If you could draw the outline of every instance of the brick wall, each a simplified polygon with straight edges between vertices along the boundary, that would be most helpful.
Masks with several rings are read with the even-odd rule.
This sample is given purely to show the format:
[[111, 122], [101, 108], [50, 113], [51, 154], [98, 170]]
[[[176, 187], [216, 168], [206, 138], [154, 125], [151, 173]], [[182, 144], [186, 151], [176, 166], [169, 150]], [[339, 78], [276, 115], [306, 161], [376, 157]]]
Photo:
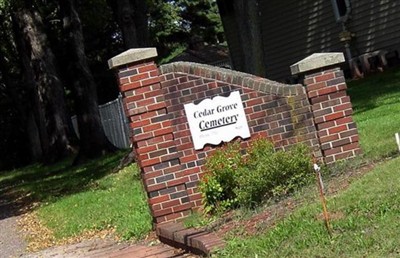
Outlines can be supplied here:
[[[205, 159], [217, 146], [206, 145], [202, 150], [195, 150], [192, 140], [184, 108], [184, 104], [202, 101], [207, 98], [229, 94], [233, 91], [239, 91], [241, 96], [251, 135], [249, 139], [241, 141], [242, 148], [247, 147], [252, 140], [258, 136], [269, 138], [279, 148], [285, 149], [296, 143], [301, 142], [311, 147], [315, 156], [324, 158], [327, 163], [359, 154], [357, 131], [351, 117], [352, 109], [348, 98], [342, 72], [336, 68], [304, 76], [306, 86], [282, 84], [251, 75], [210, 66], [184, 62], [165, 65], [157, 68], [153, 61], [155, 51], [151, 49], [143, 49], [145, 57], [137, 58], [137, 54], [141, 55], [140, 50], [129, 50], [134, 52], [132, 60], [123, 55], [112, 62], [112, 67], [118, 67], [118, 78], [132, 132], [132, 140], [142, 174], [144, 185], [148, 194], [148, 200], [155, 223], [161, 223], [181, 218], [191, 213], [192, 209], [201, 207], [201, 195], [198, 191], [197, 187], [204, 170]], [[129, 51], [128, 57], [133, 53]]]
[[307, 93], [311, 103], [322, 151], [323, 156], [326, 163], [331, 163], [344, 158], [353, 157], [361, 153], [356, 125], [352, 118], [353, 111], [350, 99], [346, 92], [347, 87], [343, 73], [339, 68], [334, 68], [305, 75], [304, 82], [306, 86]]

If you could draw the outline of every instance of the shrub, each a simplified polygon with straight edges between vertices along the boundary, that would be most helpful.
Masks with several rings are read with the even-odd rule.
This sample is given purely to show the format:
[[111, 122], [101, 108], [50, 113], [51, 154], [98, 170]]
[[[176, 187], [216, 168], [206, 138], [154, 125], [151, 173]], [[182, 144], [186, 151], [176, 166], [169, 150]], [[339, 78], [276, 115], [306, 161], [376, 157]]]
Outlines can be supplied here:
[[234, 142], [216, 150], [210, 158], [206, 160], [206, 165], [207, 172], [200, 184], [200, 190], [203, 196], [203, 201], [206, 212], [214, 212], [218, 210], [224, 210], [236, 206], [236, 198], [234, 190], [237, 185], [237, 178], [241, 167], [243, 167], [243, 159], [240, 150], [240, 146], [238, 142]]
[[206, 160], [206, 167], [207, 171], [200, 185], [200, 190], [203, 195], [203, 201], [206, 212], [211, 212], [222, 211], [239, 206], [248, 207], [253, 207], [259, 204], [265, 199], [289, 193], [297, 188], [306, 184], [312, 177], [312, 164], [310, 154], [308, 148], [303, 145], [298, 145], [294, 146], [288, 151], [275, 151], [273, 144], [265, 139], [260, 138], [254, 141], [247, 151], [247, 155], [242, 155], [238, 142], [228, 144], [224, 147], [215, 151], [213, 155]]
[[238, 184], [235, 190], [239, 206], [254, 207], [266, 199], [277, 196], [284, 195], [308, 183], [312, 178], [312, 164], [308, 149], [305, 145], [296, 145], [288, 151], [274, 151], [272, 144], [265, 149], [265, 143], [256, 142], [249, 150], [249, 163], [246, 169], [238, 179]]

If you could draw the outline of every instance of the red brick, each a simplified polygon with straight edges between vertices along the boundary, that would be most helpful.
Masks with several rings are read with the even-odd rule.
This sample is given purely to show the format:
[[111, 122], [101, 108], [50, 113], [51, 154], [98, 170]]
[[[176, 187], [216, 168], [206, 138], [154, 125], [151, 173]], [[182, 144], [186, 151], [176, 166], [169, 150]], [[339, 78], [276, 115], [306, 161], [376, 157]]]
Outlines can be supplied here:
[[173, 121], [170, 120], [162, 122], [162, 127], [168, 127], [172, 126], [172, 122]]
[[150, 124], [152, 122], [148, 119], [144, 119], [146, 120], [141, 120], [133, 121], [130, 123], [130, 127], [134, 129], [142, 127]]
[[338, 147], [330, 149], [324, 151], [325, 156], [328, 156], [333, 155], [339, 153], [343, 152], [342, 151], [341, 147]]
[[332, 146], [335, 147], [343, 146], [347, 144], [350, 144], [351, 143], [349, 138], [344, 138], [346, 139], [337, 140], [339, 141], [332, 142]]
[[135, 102], [137, 103], [135, 104], [139, 107], [143, 106], [144, 107], [148, 105], [154, 104], [155, 103], [155, 99], [153, 98], [148, 98], [146, 99]]
[[184, 177], [182, 178], [181, 178], [173, 180], [167, 182], [167, 186], [169, 187], [181, 184], [183, 184], [189, 181], [189, 178], [188, 177]]
[[166, 216], [162, 216], [164, 217], [158, 217], [154, 219], [156, 219], [156, 223], [159, 224], [160, 224], [167, 221]]
[[150, 92], [145, 93], [144, 96], [147, 98], [156, 97], [154, 96], [159, 96], [163, 95], [163, 92], [160, 88], [159, 90], [155, 90]]
[[141, 114], [146, 112], [146, 107], [140, 107], [133, 109], [129, 109], [128, 111], [129, 115], [132, 115], [130, 116]]
[[157, 144], [157, 148], [162, 149], [171, 147], [175, 146], [175, 145], [174, 141], [166, 141], [168, 142], [163, 142], [159, 144]]
[[160, 163], [161, 163], [160, 159], [159, 157], [155, 157], [157, 158], [149, 159], [141, 161], [141, 166], [144, 167], [154, 165]]
[[191, 209], [193, 205], [192, 203], [185, 203], [187, 204], [183, 204], [178, 206], [173, 207], [173, 211], [176, 212], [182, 211], [185, 210]]
[[140, 87], [141, 86], [139, 82], [135, 81], [134, 82], [126, 84], [120, 86], [120, 91], [123, 92], [130, 90], [136, 89]]
[[157, 150], [157, 148], [154, 144], [153, 146], [144, 147], [140, 148], [137, 148], [137, 152], [138, 154], [142, 154], [150, 152]]
[[165, 102], [161, 102], [161, 103], [154, 104], [147, 107], [147, 110], [150, 111], [151, 111], [164, 108], [166, 107], [166, 103]]
[[128, 66], [128, 70], [132, 70], [138, 68], [149, 65], [154, 64], [154, 62], [152, 61], [141, 61], [133, 63]]
[[353, 108], [352, 107], [351, 103], [344, 103], [346, 104], [342, 104], [334, 107], [333, 108], [335, 112], [344, 110], [349, 109]]
[[315, 82], [314, 77], [310, 77], [312, 78], [307, 78], [304, 80], [304, 84], [307, 85], [314, 84]]
[[153, 77], [159, 77], [161, 79], [159, 76], [159, 74], [158, 70], [153, 70], [155, 71], [150, 71], [150, 76]]
[[343, 83], [336, 86], [336, 87], [338, 91], [345, 90], [347, 89], [347, 87], [346, 83]]
[[155, 138], [157, 136], [168, 134], [173, 132], [173, 128], [171, 127], [169, 128], [165, 128], [155, 131], [154, 134]]
[[150, 65], [143, 66], [138, 68], [139, 73], [142, 73], [150, 71], [157, 70], [157, 67], [153, 64], [148, 64]]
[[161, 204], [155, 204], [157, 205], [153, 205], [152, 208], [154, 211], [161, 210]]
[[351, 151], [347, 151], [349, 152], [346, 152], [335, 155], [335, 159], [338, 160], [342, 159], [346, 159], [354, 156], [354, 153]]
[[354, 122], [353, 121], [352, 117], [343, 117], [345, 118], [338, 119], [334, 122], [338, 125], [346, 124]]
[[129, 77], [131, 82], [135, 82], [143, 80], [147, 78], [149, 78], [149, 74], [147, 73], [144, 73], [135, 75]]
[[146, 86], [144, 87], [138, 88], [134, 91], [134, 95], [140, 94], [144, 94], [152, 91], [152, 90], [150, 86]]
[[129, 103], [144, 99], [144, 95], [142, 94], [136, 94], [138, 95], [128, 96], [130, 97], [125, 97], [124, 100], [125, 105], [127, 105]]
[[[154, 205], [152, 204], [157, 204], [166, 202], [166, 201], [170, 200], [170, 199], [169, 195], [161, 195], [163, 196], [159, 196], [152, 198], [151, 198], [148, 200], [149, 204]], [[164, 205], [163, 208], [165, 208]]]
[[340, 92], [333, 93], [328, 95], [329, 99], [332, 100], [344, 97], [348, 96], [347, 95], [346, 91], [338, 91]]
[[151, 192], [163, 189], [167, 187], [166, 184], [167, 183], [159, 183], [161, 184], [149, 185], [151, 186], [147, 185], [146, 184], [147, 192]]
[[322, 89], [321, 89], [317, 91], [317, 94], [320, 96], [329, 94], [337, 92], [337, 91], [336, 87], [327, 87]]
[[257, 98], [255, 99], [251, 99], [246, 102], [248, 107], [256, 105], [263, 103], [262, 99], [261, 98]]
[[141, 86], [146, 86], [156, 84], [160, 82], [160, 78], [158, 77], [155, 77], [151, 78], [143, 80], [140, 81]]
[[317, 125], [318, 130], [320, 130], [328, 128], [335, 126], [335, 121], [331, 121], [327, 122], [319, 123]]
[[328, 129], [328, 133], [330, 134], [334, 134], [342, 132], [346, 130], [347, 130], [347, 126], [345, 125], [340, 125], [342, 126], [338, 126], [333, 128]]
[[351, 137], [351, 142], [359, 142], [359, 138], [358, 134]]
[[200, 193], [196, 193], [194, 194], [189, 196], [190, 201], [202, 200], [200, 199], [202, 199], [202, 194]]
[[312, 97], [308, 94], [309, 99], [310, 97], [311, 104], [321, 103], [322, 102], [329, 100], [329, 96], [328, 95], [320, 96], [316, 96], [316, 95], [315, 93], [313, 97]]
[[173, 213], [166, 216], [165, 215], [165, 219], [168, 221], [173, 220], [179, 219], [177, 218], [182, 218], [184, 215], [180, 212], [178, 213]]
[[129, 78], [122, 78], [120, 79], [119, 80], [119, 85], [123, 85], [124, 84], [129, 83]]
[[[163, 170], [164, 174], [168, 174], [178, 172], [176, 171], [180, 171], [182, 170], [182, 166], [181, 165], [177, 165], [177, 166], [170, 167]], [[178, 174], [179, 173], [175, 174], [176, 179], [177, 178], [179, 177]]]
[[161, 204], [163, 209], [164, 209], [175, 206], [180, 205], [180, 200], [178, 199], [174, 199], [176, 200], [170, 200], [172, 201], [165, 202]]
[[159, 217], [164, 215], [171, 214], [173, 212], [172, 209], [173, 208], [170, 208], [166, 209], [162, 209], [157, 211], [153, 211], [153, 216], [155, 217]]
[[155, 123], [157, 124], [153, 124], [143, 127], [143, 132], [151, 132], [158, 129], [162, 128], [161, 123]]
[[328, 73], [326, 74], [322, 74], [324, 75], [317, 76], [313, 79], [315, 79], [315, 82], [327, 81], [335, 78], [335, 77], [334, 73]]
[[327, 115], [324, 117], [325, 121], [329, 121], [337, 119], [344, 117], [344, 116], [343, 112], [338, 112], [336, 113], [332, 113], [334, 114]]
[[306, 89], [308, 93], [309, 92], [313, 91], [326, 87], [326, 82], [318, 82], [320, 83], [316, 83], [307, 85]]
[[359, 143], [357, 142], [349, 144], [348, 145], [342, 146], [344, 152], [345, 151], [359, 149]]
[[[147, 172], [146, 174], [146, 171], [143, 175], [143, 177], [146, 181], [148, 179], [152, 179], [160, 176], [163, 175], [162, 171], [157, 171], [153, 172]], [[145, 168], [149, 168], [151, 167], [147, 167]]]
[[136, 135], [132, 137], [135, 142], [141, 141], [152, 138], [153, 136], [154, 135], [150, 132], [146, 133], [144, 133], [137, 135]]
[[175, 154], [170, 154], [162, 156], [161, 157], [161, 162], [163, 162], [179, 158], [181, 154], [179, 153], [173, 153]]
[[190, 155], [192, 156], [188, 156], [182, 157], [180, 159], [181, 163], [185, 163], [197, 160], [198, 159], [196, 155]]
[[325, 137], [321, 137], [320, 140], [321, 143], [324, 143], [333, 141], [339, 139], [339, 135], [335, 134], [336, 135], [330, 135]]
[[261, 111], [259, 112], [255, 112], [251, 114], [250, 114], [249, 118], [250, 116], [250, 120], [252, 120], [263, 117], [266, 117], [266, 115], [265, 111]]

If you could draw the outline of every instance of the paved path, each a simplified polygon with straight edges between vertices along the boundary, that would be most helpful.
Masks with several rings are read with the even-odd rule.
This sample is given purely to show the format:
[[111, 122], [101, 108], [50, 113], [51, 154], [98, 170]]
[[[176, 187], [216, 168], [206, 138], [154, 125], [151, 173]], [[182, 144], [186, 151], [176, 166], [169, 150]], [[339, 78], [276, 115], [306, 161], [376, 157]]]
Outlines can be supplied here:
[[98, 239], [83, 241], [77, 244], [53, 247], [36, 253], [32, 253], [28, 254], [25, 252], [27, 244], [22, 235], [18, 230], [17, 221], [20, 216], [20, 211], [14, 203], [6, 201], [5, 196], [0, 196], [0, 258], [20, 257], [25, 258], [35, 258], [39, 257], [48, 258], [99, 258], [118, 258], [143, 258], [147, 257], [162, 258], [179, 258], [188, 257], [186, 258], [199, 257], [160, 243], [154, 245], [146, 244], [140, 244], [118, 243], [111, 240]]
[[143, 258], [147, 257], [158, 258], [179, 258], [188, 257], [186, 258], [199, 257], [194, 255], [187, 253], [182, 250], [176, 249], [163, 244], [157, 244], [152, 246], [137, 244], [130, 245], [126, 243], [116, 243], [110, 240], [102, 240], [98, 239], [96, 240], [92, 240], [86, 241], [73, 245], [55, 247], [31, 254], [27, 254], [21, 257], [24, 258], [34, 258], [38, 257], [49, 258], [103, 258]]
[[13, 205], [2, 198], [0, 198], [0, 257], [3, 258], [13, 257], [17, 257], [23, 254], [26, 248], [26, 243], [23, 238], [22, 233], [18, 232], [17, 223], [19, 216], [13, 214], [16, 214], [14, 209], [12, 209]]

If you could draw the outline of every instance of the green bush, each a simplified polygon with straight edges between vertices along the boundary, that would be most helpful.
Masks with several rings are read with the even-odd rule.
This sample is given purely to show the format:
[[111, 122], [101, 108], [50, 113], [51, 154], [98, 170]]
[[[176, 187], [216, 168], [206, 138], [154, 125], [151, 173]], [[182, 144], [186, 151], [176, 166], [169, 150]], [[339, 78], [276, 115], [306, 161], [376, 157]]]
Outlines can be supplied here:
[[240, 151], [240, 146], [238, 142], [229, 144], [222, 148], [215, 151], [211, 158], [207, 159], [205, 165], [208, 171], [200, 184], [200, 190], [203, 195], [203, 201], [205, 205], [205, 212], [214, 212], [218, 210], [223, 210], [231, 208], [235, 206], [237, 202], [236, 200], [235, 189], [237, 186], [237, 178], [240, 171], [244, 164], [244, 160]]
[[238, 179], [238, 184], [235, 191], [239, 205], [245, 207], [254, 207], [264, 200], [272, 197], [284, 195], [291, 192], [297, 188], [307, 184], [312, 178], [312, 164], [308, 149], [305, 145], [296, 145], [288, 151], [274, 151], [272, 144], [259, 140], [249, 150], [249, 162]]
[[286, 194], [308, 183], [312, 177], [312, 166], [311, 157], [308, 148], [303, 145], [296, 145], [288, 151], [275, 151], [273, 144], [265, 139], [256, 139], [252, 144], [247, 151], [247, 155], [242, 155], [239, 143], [235, 142], [227, 145], [223, 148], [217, 150], [206, 162], [207, 172], [200, 185], [200, 190], [203, 195], [203, 201], [206, 212], [212, 212], [221, 211], [239, 206], [246, 207], [254, 207], [259, 204], [264, 200], [272, 197]]

